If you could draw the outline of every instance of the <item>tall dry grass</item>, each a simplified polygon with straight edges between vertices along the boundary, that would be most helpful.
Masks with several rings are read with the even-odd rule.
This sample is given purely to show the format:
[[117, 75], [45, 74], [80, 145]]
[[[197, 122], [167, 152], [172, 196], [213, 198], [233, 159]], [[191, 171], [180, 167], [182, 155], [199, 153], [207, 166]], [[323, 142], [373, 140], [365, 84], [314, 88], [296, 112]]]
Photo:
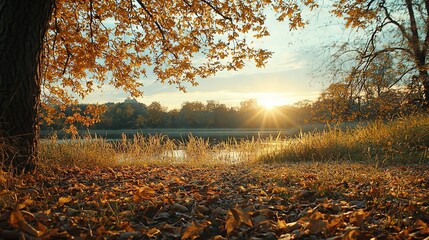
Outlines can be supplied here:
[[320, 132], [304, 133], [296, 138], [287, 140], [285, 144], [281, 145], [281, 150], [265, 155], [262, 160], [269, 162], [291, 161], [295, 162], [306, 161], [316, 161], [320, 162], [339, 161], [365, 162], [377, 165], [404, 163], [429, 163], [429, 156], [428, 152], [429, 144], [429, 116], [425, 114], [399, 118], [391, 121], [374, 121], [366, 124], [362, 124], [352, 128], [341, 128], [334, 126], [329, 126], [324, 130]]
[[213, 145], [210, 140], [189, 135], [186, 141], [170, 139], [165, 135], [145, 136], [141, 134], [136, 134], [129, 140], [124, 133], [120, 141], [109, 141], [98, 136], [92, 137], [88, 135], [75, 137], [71, 139], [59, 139], [54, 135], [48, 140], [42, 141], [40, 148], [41, 164], [46, 166], [55, 164], [66, 165], [95, 165], [148, 164], [179, 164], [202, 165], [232, 164], [239, 163], [248, 164], [258, 162], [300, 162], [304, 161], [331, 162], [361, 162], [370, 163], [378, 166], [386, 164], [407, 163], [429, 163], [428, 149], [429, 145], [429, 115], [417, 115], [386, 122], [377, 121], [348, 128], [333, 126], [328, 126], [322, 131], [306, 133], [302, 133], [296, 138], [282, 139], [278, 136], [267, 139], [255, 138], [243, 140], [230, 139]]
[[134, 134], [130, 140], [124, 133], [121, 140], [115, 141], [108, 140], [97, 136], [93, 137], [90, 135], [80, 136], [76, 136], [70, 139], [59, 139], [54, 135], [48, 139], [42, 141], [40, 145], [40, 153], [41, 161], [39, 161], [42, 166], [59, 165], [72, 166], [101, 165], [107, 166], [132, 164], [136, 165], [153, 164], [176, 164], [207, 165], [230, 164], [256, 161], [259, 157], [267, 151], [262, 149], [268, 148], [270, 140], [253, 139], [249, 140], [239, 140], [233, 139], [215, 144], [212, 144], [209, 139], [206, 139], [189, 135], [186, 140], [177, 140], [168, 138], [166, 135], [153, 135], [145, 136], [141, 134]]

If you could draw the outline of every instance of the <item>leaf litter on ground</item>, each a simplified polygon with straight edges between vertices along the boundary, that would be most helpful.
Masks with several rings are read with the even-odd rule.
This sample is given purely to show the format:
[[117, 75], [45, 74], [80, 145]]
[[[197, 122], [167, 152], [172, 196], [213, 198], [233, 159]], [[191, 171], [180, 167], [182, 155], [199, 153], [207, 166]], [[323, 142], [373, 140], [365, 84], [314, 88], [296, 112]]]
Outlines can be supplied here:
[[392, 166], [378, 169], [364, 164], [348, 163], [284, 163], [201, 167], [189, 166], [138, 166], [54, 168], [12, 178], [2, 171], [0, 177], [0, 239], [214, 239], [367, 239], [371, 238], [404, 239], [427, 239], [429, 235], [429, 166]]

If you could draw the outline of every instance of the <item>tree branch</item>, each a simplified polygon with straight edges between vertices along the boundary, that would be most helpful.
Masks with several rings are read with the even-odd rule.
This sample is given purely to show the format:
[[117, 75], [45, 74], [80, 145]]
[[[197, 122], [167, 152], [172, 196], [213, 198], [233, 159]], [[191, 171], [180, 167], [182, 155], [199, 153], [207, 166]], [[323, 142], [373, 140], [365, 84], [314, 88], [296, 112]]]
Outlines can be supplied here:
[[90, 34], [91, 42], [94, 43], [93, 34], [93, 30], [92, 26], [93, 20], [93, 0], [90, 0], [90, 24], [89, 22]]
[[399, 51], [402, 51], [407, 53], [411, 55], [413, 55], [413, 52], [408, 49], [400, 47], [388, 47], [381, 50], [377, 51], [376, 51], [366, 55], [363, 55], [360, 57], [364, 58], [368, 58], [374, 55], [377, 56], [383, 53]]
[[205, 0], [200, 0], [205, 3], [211, 8], [219, 15], [225, 19], [230, 21], [232, 24], [233, 22], [232, 18], [224, 15], [219, 9], [214, 6], [209, 2]]
[[159, 30], [161, 34], [164, 41], [166, 41], [165, 33], [162, 27], [159, 23], [154, 17], [152, 13], [147, 9], [145, 5], [141, 0], [137, 0], [137, 1], [142, 8], [150, 17], [152, 19]]
[[388, 89], [392, 88], [395, 85], [400, 81], [402, 80], [402, 78], [410, 72], [416, 69], [413, 66], [413, 68], [411, 68], [407, 70], [403, 73], [402, 73], [400, 77], [395, 80], [397, 81], [395, 81], [391, 84], [388, 86]]
[[404, 27], [391, 17], [391, 16], [388, 10], [384, 4], [384, 0], [383, 3], [380, 4], [380, 6], [384, 11], [387, 19], [389, 19], [390, 23], [391, 23], [398, 27], [398, 28], [402, 34], [406, 39], [411, 42], [412, 41], [410, 36], [407, 33]]

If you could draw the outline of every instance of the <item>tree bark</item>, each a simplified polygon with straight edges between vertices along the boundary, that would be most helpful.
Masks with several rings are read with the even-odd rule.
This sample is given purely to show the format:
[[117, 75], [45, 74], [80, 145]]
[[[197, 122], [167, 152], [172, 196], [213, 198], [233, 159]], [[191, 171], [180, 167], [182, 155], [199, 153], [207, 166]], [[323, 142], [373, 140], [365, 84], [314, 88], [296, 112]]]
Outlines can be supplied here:
[[38, 111], [40, 103], [41, 81], [39, 66], [43, 40], [52, 12], [54, 0], [0, 0], [0, 152], [0, 156], [3, 161], [3, 167], [16, 172], [29, 171], [34, 170], [37, 157], [38, 129]]

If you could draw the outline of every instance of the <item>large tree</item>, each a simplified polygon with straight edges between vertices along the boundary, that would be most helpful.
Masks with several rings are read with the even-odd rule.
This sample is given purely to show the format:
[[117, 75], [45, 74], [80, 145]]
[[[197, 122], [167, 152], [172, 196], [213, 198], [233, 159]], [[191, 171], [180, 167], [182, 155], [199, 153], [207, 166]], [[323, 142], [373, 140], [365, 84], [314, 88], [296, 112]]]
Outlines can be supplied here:
[[[265, 24], [267, 7], [272, 8], [279, 20], [289, 19], [290, 28], [296, 28], [303, 25], [300, 12], [301, 6], [292, 1], [193, 0], [155, 1], [133, 0], [114, 0], [100, 1], [86, 0], [72, 1], [50, 0], [0, 0], [0, 136], [5, 166], [20, 171], [33, 169], [37, 158], [38, 114], [41, 103], [47, 115], [43, 117], [48, 123], [55, 117], [66, 117], [55, 106], [64, 111], [67, 107], [105, 83], [124, 90], [134, 96], [139, 96], [143, 93], [141, 80], [149, 72], [153, 72], [158, 81], [177, 85], [179, 89], [184, 91], [187, 85], [197, 85], [196, 78], [204, 78], [223, 70], [236, 70], [242, 68], [246, 59], [253, 60], [258, 67], [263, 66], [272, 53], [267, 50], [254, 47], [247, 39], [251, 37], [259, 38], [269, 35]], [[79, 121], [89, 124], [97, 120], [82, 115], [99, 114], [102, 109], [96, 106], [90, 106], [83, 112], [77, 112], [65, 119], [70, 124]], [[315, 2], [308, 0], [302, 3], [314, 8]], [[41, 93], [45, 101], [41, 102]]]
[[[381, 74], [381, 72], [372, 72], [375, 68], [394, 69], [396, 75], [379, 83], [389, 83], [383, 88], [402, 88], [413, 80], [415, 87], [423, 89], [421, 98], [427, 107], [429, 106], [429, 86], [428, 65], [429, 43], [429, 0], [335, 0], [333, 6], [332, 13], [345, 20], [345, 25], [354, 30], [354, 39], [350, 39], [347, 43], [341, 45], [334, 57], [337, 62], [343, 63], [348, 70], [349, 75], [346, 80], [350, 88], [354, 88], [355, 98], [360, 96], [370, 80], [374, 78], [374, 74]], [[389, 63], [383, 61], [387, 56], [392, 59]], [[343, 57], [347, 60], [352, 59], [353, 65], [349, 61], [345, 61]], [[418, 85], [414, 83], [418, 78]]]
[[51, 18], [54, 0], [22, 1], [9, 1], [0, 1], [0, 151], [0, 155], [6, 167], [11, 166], [19, 170], [25, 169], [30, 170], [34, 168], [34, 162], [37, 155], [37, 139], [38, 127], [37, 123], [40, 98], [42, 77], [41, 72], [41, 52], [43, 44], [43, 39], [47, 30], [49, 19]]

